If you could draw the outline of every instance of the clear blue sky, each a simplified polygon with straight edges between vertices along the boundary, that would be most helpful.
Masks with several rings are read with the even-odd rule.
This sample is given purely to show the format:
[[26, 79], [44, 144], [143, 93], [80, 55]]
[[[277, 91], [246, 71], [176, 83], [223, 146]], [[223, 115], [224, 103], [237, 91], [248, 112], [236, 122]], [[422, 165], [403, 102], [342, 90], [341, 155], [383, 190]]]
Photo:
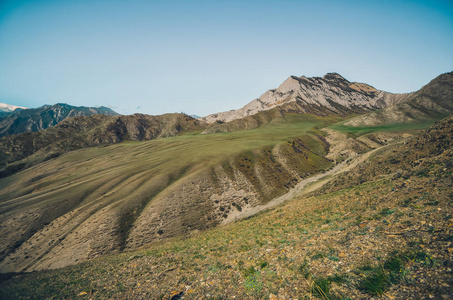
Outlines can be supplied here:
[[453, 70], [453, 1], [348, 0], [342, 1], [165, 1], [64, 0], [18, 1], [0, 0], [0, 102], [29, 107], [62, 102], [80, 106], [109, 106], [123, 114], [138, 112], [152, 114], [179, 112], [202, 115], [241, 107], [271, 88], [275, 88], [290, 75], [322, 76], [328, 72], [338, 72], [350, 81], [366, 82], [379, 89], [394, 92], [408, 92], [417, 90], [439, 74]]

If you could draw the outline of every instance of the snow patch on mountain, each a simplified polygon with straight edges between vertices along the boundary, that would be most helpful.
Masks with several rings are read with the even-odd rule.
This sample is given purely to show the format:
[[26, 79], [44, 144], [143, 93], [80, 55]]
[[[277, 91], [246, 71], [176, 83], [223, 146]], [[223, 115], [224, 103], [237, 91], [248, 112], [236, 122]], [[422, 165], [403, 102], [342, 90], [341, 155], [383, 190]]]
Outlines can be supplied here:
[[12, 112], [16, 110], [17, 109], [26, 109], [28, 108], [24, 107], [13, 105], [2, 103], [0, 103], [0, 111], [7, 112]]

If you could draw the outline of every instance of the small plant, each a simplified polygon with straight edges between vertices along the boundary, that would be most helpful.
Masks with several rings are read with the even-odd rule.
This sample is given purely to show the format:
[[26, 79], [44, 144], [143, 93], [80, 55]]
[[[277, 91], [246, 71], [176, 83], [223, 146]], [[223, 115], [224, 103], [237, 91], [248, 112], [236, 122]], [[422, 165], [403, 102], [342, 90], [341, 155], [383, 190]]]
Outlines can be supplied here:
[[245, 289], [251, 292], [257, 296], [258, 296], [263, 288], [263, 284], [261, 280], [260, 281], [261, 277], [259, 273], [255, 274], [257, 275], [252, 275], [247, 277], [244, 282], [244, 285]]
[[326, 254], [324, 252], [320, 251], [317, 252], [317, 253], [312, 256], [312, 258], [313, 260], [325, 258], [326, 256]]
[[331, 286], [333, 282], [339, 284], [347, 281], [346, 280], [343, 275], [335, 274], [334, 276], [330, 276], [326, 278], [322, 277], [318, 277], [314, 279], [312, 287], [312, 292], [314, 296], [323, 299], [338, 299], [338, 296], [336, 295], [331, 294]]
[[388, 287], [388, 280], [387, 276], [385, 272], [382, 268], [376, 268], [376, 269], [359, 282], [358, 288], [363, 291], [370, 294], [375, 295], [381, 295]]
[[335, 261], [339, 261], [339, 258], [337, 256], [333, 255], [332, 255], [328, 257], [329, 259], [330, 260]]
[[256, 271], [254, 267], [252, 266], [250, 266], [250, 267], [246, 269], [242, 269], [242, 274], [243, 272], [244, 277], [246, 277], [246, 278], [254, 274], [255, 274]]
[[379, 214], [383, 216], [385, 216], [390, 215], [394, 213], [394, 210], [391, 210], [391, 209], [387, 207], [388, 208], [383, 208], [380, 212]]
[[367, 275], [363, 279], [359, 281], [358, 288], [363, 291], [370, 294], [375, 295], [382, 295], [391, 285], [399, 283], [403, 278], [405, 273], [401, 271], [404, 269], [404, 265], [406, 261], [406, 257], [396, 252], [394, 252], [382, 265], [374, 266], [374, 267], [369, 264], [365, 265], [359, 269]]
[[313, 295], [319, 298], [325, 299], [329, 299], [331, 284], [331, 283], [328, 279], [328, 278], [319, 277], [314, 280], [313, 285]]
[[339, 283], [343, 283], [347, 281], [347, 280], [344, 275], [336, 274], [332, 276], [327, 277], [329, 278], [327, 279], [331, 282]]
[[298, 269], [301, 274], [302, 272], [302, 276], [303, 275], [305, 279], [308, 279], [310, 275], [309, 266], [309, 265], [307, 260], [303, 260], [305, 261], [300, 265]]
[[426, 252], [423, 250], [420, 250], [416, 251], [408, 252], [404, 254], [406, 258], [406, 259], [414, 261], [418, 263], [420, 263], [428, 267], [434, 267], [437, 263], [437, 261], [431, 256]]

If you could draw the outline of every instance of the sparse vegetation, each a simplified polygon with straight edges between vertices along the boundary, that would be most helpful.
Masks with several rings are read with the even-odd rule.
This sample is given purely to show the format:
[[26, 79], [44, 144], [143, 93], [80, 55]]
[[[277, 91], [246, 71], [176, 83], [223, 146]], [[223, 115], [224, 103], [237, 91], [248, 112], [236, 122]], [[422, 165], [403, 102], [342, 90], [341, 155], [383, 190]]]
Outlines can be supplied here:
[[[440, 142], [429, 140], [442, 130], [441, 123], [438, 128], [412, 142], [388, 148], [349, 172], [343, 174], [309, 196], [299, 196], [279, 207], [238, 222], [150, 245], [142, 249], [95, 259], [62, 269], [24, 274], [11, 274], [3, 276], [0, 288], [0, 297], [8, 298], [81, 298], [109, 299], [114, 298], [137, 298], [168, 299], [178, 294], [190, 298], [263, 299], [272, 294], [282, 298], [360, 299], [383, 295], [396, 299], [441, 298], [449, 296], [452, 290], [451, 273], [451, 243], [453, 239], [451, 188], [452, 181], [450, 164], [453, 154], [451, 139], [444, 139]], [[164, 144], [150, 143], [141, 146], [141, 150], [155, 151]], [[165, 143], [189, 142], [189, 136], [168, 139]], [[415, 166], [426, 166], [428, 176], [418, 176]], [[389, 157], [395, 155], [394, 150], [401, 153], [401, 160], [389, 162]], [[394, 176], [399, 170], [407, 172], [406, 176]], [[132, 146], [126, 143], [111, 148]], [[69, 163], [70, 155], [66, 155], [65, 162]], [[167, 166], [173, 166], [177, 162], [169, 162]], [[76, 155], [86, 155], [82, 150]], [[451, 125], [447, 132], [451, 136]], [[175, 180], [182, 177], [175, 175]]]

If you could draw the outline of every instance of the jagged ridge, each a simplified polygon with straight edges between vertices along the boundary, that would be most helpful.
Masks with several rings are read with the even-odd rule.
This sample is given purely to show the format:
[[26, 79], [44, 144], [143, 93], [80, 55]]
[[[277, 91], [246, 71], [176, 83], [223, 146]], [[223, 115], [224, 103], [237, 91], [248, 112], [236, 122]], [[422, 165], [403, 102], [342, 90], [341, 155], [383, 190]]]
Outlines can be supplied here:
[[362, 112], [383, 108], [400, 102], [410, 94], [394, 94], [378, 90], [369, 85], [362, 83], [350, 82], [337, 73], [329, 73], [322, 77], [311, 77], [313, 78], [291, 76], [276, 89], [270, 90], [240, 109], [231, 111], [214, 114], [201, 118], [203, 120], [209, 123], [213, 123], [217, 121], [223, 122], [227, 122], [253, 115], [261, 111], [268, 110], [278, 107], [291, 105], [298, 113], [313, 113], [317, 115], [326, 115], [331, 114], [340, 115], [344, 115], [355, 112]]

